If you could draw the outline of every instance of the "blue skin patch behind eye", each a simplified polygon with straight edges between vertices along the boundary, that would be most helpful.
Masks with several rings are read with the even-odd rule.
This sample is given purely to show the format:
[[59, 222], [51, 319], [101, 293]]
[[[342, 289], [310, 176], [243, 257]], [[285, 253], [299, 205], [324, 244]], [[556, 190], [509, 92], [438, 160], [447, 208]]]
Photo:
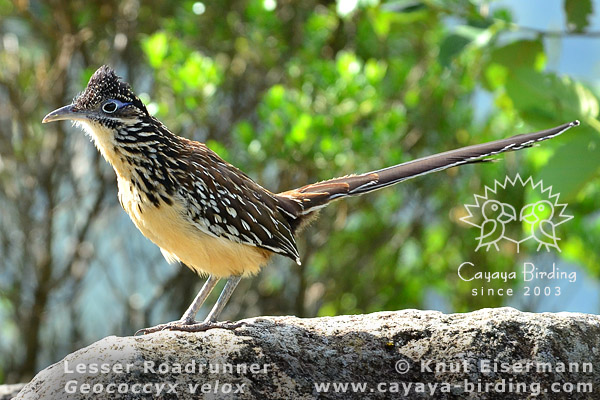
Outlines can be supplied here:
[[111, 100], [111, 101], [117, 104], [118, 109], [120, 109], [126, 106], [133, 104], [134, 103], [129, 102], [125, 103], [118, 101], [120, 100], [113, 100], [115, 99]]
[[[120, 110], [129, 105], [134, 104], [131, 102], [124, 103], [118, 100], [114, 99], [110, 99], [102, 104], [100, 108], [104, 113], [108, 114], [112, 114], [118, 110]], [[113, 110], [112, 107], [116, 107]], [[108, 108], [106, 107], [110, 107], [110, 109]]]

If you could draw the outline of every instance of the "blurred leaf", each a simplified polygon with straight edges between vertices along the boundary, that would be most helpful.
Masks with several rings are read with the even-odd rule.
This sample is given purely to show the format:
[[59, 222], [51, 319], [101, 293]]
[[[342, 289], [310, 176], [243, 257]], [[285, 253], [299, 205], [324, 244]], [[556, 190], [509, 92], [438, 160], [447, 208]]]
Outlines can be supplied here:
[[311, 116], [306, 113], [302, 113], [293, 126], [290, 132], [286, 137], [286, 139], [297, 144], [301, 143], [305, 141], [307, 137], [307, 131], [310, 129], [312, 122]]
[[386, 73], [387, 69], [387, 64], [383, 61], [373, 59], [369, 59], [365, 65], [365, 75], [368, 80], [370, 84], [376, 84], [380, 82], [384, 77]]
[[13, 10], [13, 6], [10, 0], [0, 0], [0, 15], [9, 15]]
[[420, 10], [426, 7], [423, 2], [416, 0], [396, 0], [392, 1], [385, 2], [381, 7], [384, 11], [403, 13], [408, 12], [412, 12]]
[[496, 9], [493, 13], [493, 17], [494, 19], [503, 21], [507, 23], [512, 23], [512, 15], [509, 10], [505, 9]]
[[143, 48], [148, 57], [149, 62], [152, 67], [156, 68], [160, 66], [163, 60], [167, 53], [167, 45], [168, 47], [167, 35], [163, 32], [158, 32], [143, 40], [142, 45]]
[[447, 36], [442, 43], [440, 47], [439, 58], [441, 65], [448, 66], [454, 57], [456, 57], [467, 45], [471, 44], [476, 47], [480, 47], [487, 46], [493, 36], [492, 31], [489, 29], [468, 25], [460, 25], [453, 28], [453, 33]]
[[511, 69], [517, 69], [525, 67], [533, 69], [539, 69], [538, 62], [540, 54], [544, 55], [544, 48], [541, 39], [537, 39], [535, 40], [522, 40], [516, 41], [504, 46], [494, 49], [491, 56], [491, 62], [497, 63], [508, 67]]
[[540, 121], [547, 125], [559, 120], [564, 122], [576, 119], [596, 118], [599, 111], [598, 99], [586, 88], [582, 84], [567, 77], [559, 77], [551, 73], [542, 73], [523, 68], [514, 72], [508, 81], [506, 87], [507, 94], [512, 100], [516, 109], [537, 126]]
[[360, 62], [357, 58], [355, 54], [348, 52], [341, 52], [337, 58], [337, 69], [340, 76], [344, 79], [348, 81], [352, 81], [357, 74], [361, 71], [362, 66]]
[[206, 142], [207, 147], [214, 151], [225, 160], [230, 160], [230, 157], [229, 152], [226, 146], [219, 142], [211, 139]]
[[274, 109], [279, 107], [282, 103], [285, 93], [285, 88], [280, 85], [276, 85], [271, 87], [266, 96], [265, 99], [269, 107]]
[[[454, 28], [455, 33], [470, 40], [470, 41], [474, 41], [481, 40], [480, 38], [483, 36], [488, 36], [487, 30], [479, 27], [467, 25], [459, 25]], [[485, 44], [485, 40], [484, 42], [483, 44]]]
[[334, 12], [326, 12], [321, 10], [321, 12], [316, 12], [309, 17], [306, 23], [306, 29], [305, 33], [306, 37], [306, 42], [312, 52], [318, 54], [328, 39], [338, 26], [339, 21]]
[[551, 184], [553, 187], [553, 193], [561, 193], [561, 200], [572, 200], [581, 188], [593, 178], [600, 174], [600, 133], [589, 126], [585, 126], [585, 120], [584, 125], [566, 132], [564, 135], [568, 137], [567, 142], [565, 145], [557, 149], [546, 165], [541, 171], [540, 175], [546, 185]]
[[565, 0], [564, 4], [564, 8], [567, 19], [567, 25], [570, 31], [582, 33], [589, 24], [589, 19], [593, 12], [593, 7], [592, 0]]
[[485, 70], [485, 76], [488, 86], [492, 91], [505, 86], [508, 75], [508, 69], [504, 66], [500, 64], [494, 63], [490, 63]]
[[439, 55], [438, 56], [440, 64], [446, 67], [449, 66], [454, 57], [462, 51], [466, 45], [472, 41], [470, 39], [458, 34], [451, 34], [445, 37], [440, 47]]
[[427, 10], [425, 5], [421, 1], [405, 0], [401, 0], [399, 1], [387, 2], [380, 6], [369, 9], [368, 16], [375, 32], [380, 39], [387, 37], [394, 22], [403, 23], [413, 22], [422, 18]]

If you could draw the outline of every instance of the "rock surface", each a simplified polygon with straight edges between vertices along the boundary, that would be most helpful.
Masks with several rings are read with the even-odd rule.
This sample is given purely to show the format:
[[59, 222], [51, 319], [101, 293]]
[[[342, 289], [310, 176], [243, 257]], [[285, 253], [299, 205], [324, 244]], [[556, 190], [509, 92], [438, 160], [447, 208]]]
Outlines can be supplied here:
[[19, 391], [26, 385], [21, 383], [20, 383], [18, 384], [4, 385], [0, 385], [0, 400], [9, 400], [19, 393]]
[[158, 398], [165, 399], [311, 399], [315, 398], [364, 399], [380, 398], [437, 399], [523, 399], [532, 397], [554, 399], [585, 399], [600, 398], [593, 390], [600, 388], [600, 316], [573, 313], [543, 314], [524, 313], [510, 308], [483, 309], [472, 313], [447, 315], [439, 312], [410, 310], [325, 318], [263, 317], [245, 320], [246, 324], [234, 331], [216, 329], [202, 333], [162, 332], [141, 337], [108, 337], [74, 353], [39, 373], [18, 395], [16, 399], [111, 399], [115, 398], [130, 399]]

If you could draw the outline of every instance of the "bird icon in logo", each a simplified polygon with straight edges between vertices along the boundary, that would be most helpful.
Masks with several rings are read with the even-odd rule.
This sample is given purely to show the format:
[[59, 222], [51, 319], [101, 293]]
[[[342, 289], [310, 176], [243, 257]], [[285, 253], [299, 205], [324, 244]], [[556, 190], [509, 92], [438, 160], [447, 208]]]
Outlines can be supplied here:
[[482, 207], [482, 213], [484, 221], [480, 227], [480, 235], [478, 238], [479, 243], [475, 251], [477, 251], [484, 246], [487, 252], [493, 245], [499, 252], [498, 242], [504, 238], [506, 239], [505, 234], [506, 224], [512, 221], [516, 220], [516, 211], [511, 205], [492, 199], [485, 201]]
[[539, 243], [537, 250], [538, 252], [543, 245], [547, 251], [550, 251], [550, 248], [556, 248], [560, 253], [560, 249], [557, 242], [560, 238], [557, 237], [555, 231], [555, 225], [552, 221], [554, 214], [554, 208], [552, 203], [547, 200], [542, 200], [526, 205], [521, 210], [520, 217], [520, 221], [525, 221], [530, 225], [531, 235], [523, 241], [533, 238]]
[[[480, 233], [477, 238], [478, 244], [476, 251], [483, 247], [487, 252], [493, 246], [499, 251], [499, 242], [503, 239], [516, 244], [516, 253], [520, 252], [523, 243], [534, 239], [538, 244], [537, 249], [538, 253], [544, 247], [548, 253], [553, 248], [561, 252], [558, 244], [559, 238], [556, 231], [558, 226], [574, 218], [566, 213], [567, 204], [559, 201], [560, 193], [552, 193], [552, 186], [544, 186], [543, 180], [536, 181], [530, 176], [525, 180], [518, 174], [513, 178], [506, 176], [504, 180], [495, 180], [494, 185], [485, 187], [484, 195], [475, 194], [473, 203], [465, 205], [466, 215], [459, 219], [464, 222], [479, 229]], [[519, 213], [516, 212], [514, 206], [498, 201], [497, 199], [517, 199], [513, 191], [522, 189], [526, 189], [535, 193], [534, 200], [519, 208]], [[511, 223], [516, 226], [520, 224], [521, 229], [510, 229]], [[507, 251], [514, 251], [512, 247]]]

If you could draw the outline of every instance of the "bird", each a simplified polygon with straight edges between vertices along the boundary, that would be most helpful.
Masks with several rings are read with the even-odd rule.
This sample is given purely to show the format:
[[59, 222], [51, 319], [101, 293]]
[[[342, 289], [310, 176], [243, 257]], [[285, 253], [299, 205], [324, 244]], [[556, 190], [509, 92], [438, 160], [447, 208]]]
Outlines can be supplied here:
[[504, 233], [505, 235], [506, 224], [512, 221], [516, 220], [516, 210], [509, 204], [500, 202], [494, 199], [488, 199], [482, 206], [482, 213], [484, 220], [480, 228], [481, 235], [478, 237], [479, 243], [475, 251], [478, 251], [481, 247], [485, 247], [487, 252], [493, 245], [498, 251], [499, 249], [497, 244], [501, 239], [505, 238]]
[[533, 237], [538, 243], [537, 252], [543, 247], [545, 247], [546, 251], [550, 251], [550, 248], [556, 248], [560, 253], [560, 249], [558, 245], [558, 238], [555, 231], [555, 225], [552, 221], [554, 214], [554, 206], [549, 200], [541, 200], [534, 203], [528, 204], [521, 209], [520, 220], [529, 223], [531, 234], [526, 240]]
[[[219, 316], [242, 277], [254, 275], [275, 255], [287, 257], [300, 264], [300, 257], [295, 238], [319, 210], [335, 200], [367, 193], [422, 175], [465, 164], [489, 161], [489, 156], [530, 147], [538, 142], [555, 137], [580, 123], [575, 121], [546, 130], [453, 150], [370, 172], [350, 175], [310, 184], [280, 193], [274, 193], [262, 187], [239, 169], [221, 158], [204, 144], [176, 135], [151, 114], [129, 85], [109, 66], [103, 65], [94, 72], [84, 90], [69, 104], [47, 114], [42, 122], [69, 120], [83, 129], [116, 173], [120, 204], [143, 235], [157, 245], [168, 261], [181, 263], [207, 279], [197, 295], [180, 319], [141, 330], [136, 333], [147, 334], [163, 330], [198, 332], [215, 328], [236, 329], [240, 322], [219, 321]], [[203, 321], [196, 321], [196, 315], [220, 278], [227, 280], [216, 302]]]

